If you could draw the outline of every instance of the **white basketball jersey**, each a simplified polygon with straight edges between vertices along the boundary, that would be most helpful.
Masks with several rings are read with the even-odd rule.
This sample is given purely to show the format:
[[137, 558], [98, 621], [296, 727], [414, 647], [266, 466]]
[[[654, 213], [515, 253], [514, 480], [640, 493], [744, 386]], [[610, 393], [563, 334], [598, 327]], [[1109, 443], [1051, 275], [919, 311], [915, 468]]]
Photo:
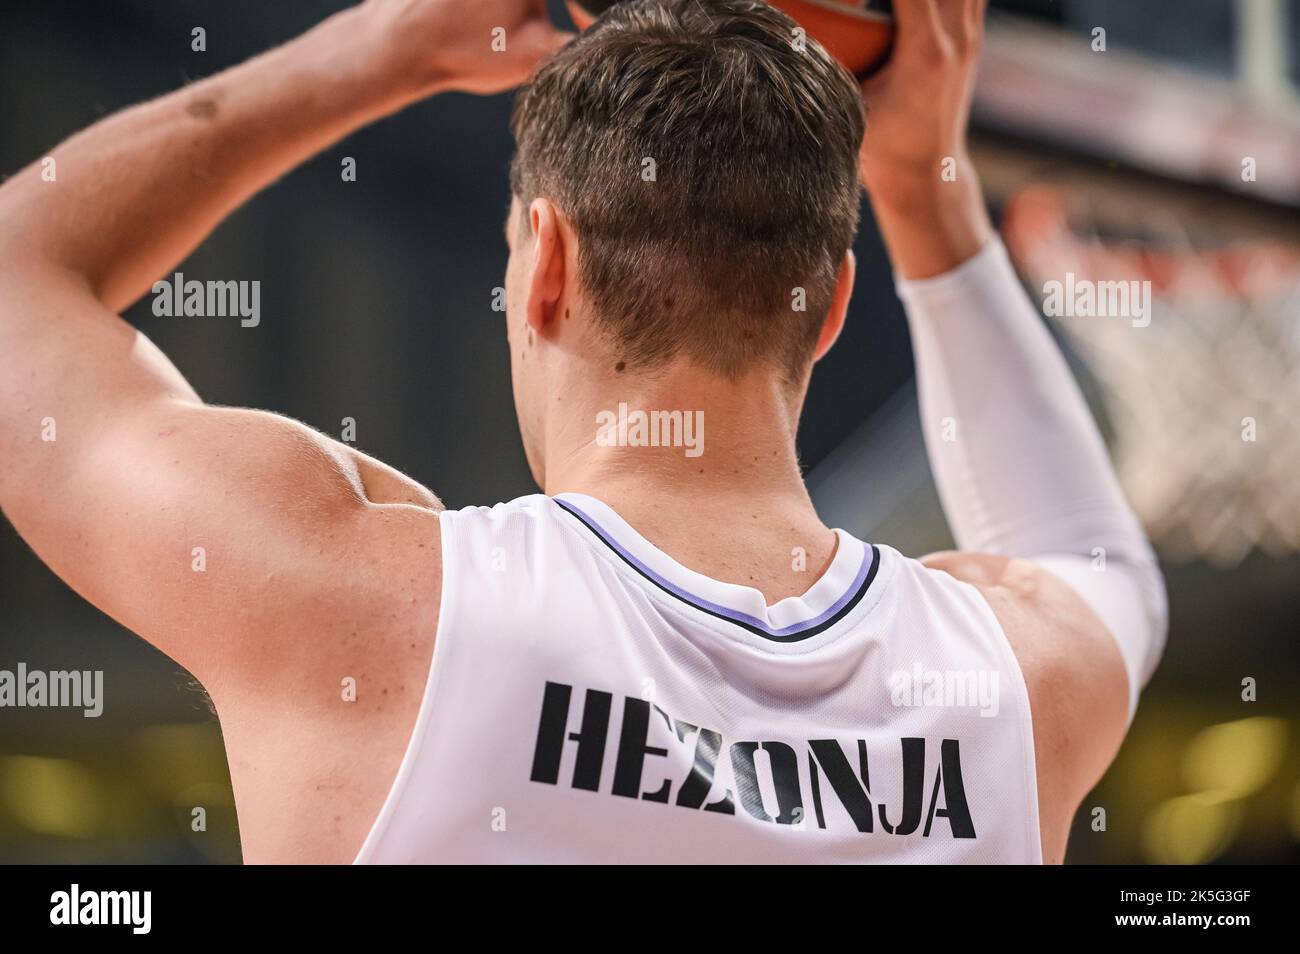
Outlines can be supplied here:
[[810, 863], [814, 862], [1041, 863], [1032, 725], [1020, 668], [992, 610], [976, 589], [882, 546], [867, 545], [841, 530], [831, 565], [804, 595], [768, 606], [759, 590], [711, 579], [686, 568], [642, 538], [611, 509], [587, 495], [561, 494], [442, 513], [442, 601], [433, 661], [416, 726], [390, 793], [359, 854], [358, 862]]

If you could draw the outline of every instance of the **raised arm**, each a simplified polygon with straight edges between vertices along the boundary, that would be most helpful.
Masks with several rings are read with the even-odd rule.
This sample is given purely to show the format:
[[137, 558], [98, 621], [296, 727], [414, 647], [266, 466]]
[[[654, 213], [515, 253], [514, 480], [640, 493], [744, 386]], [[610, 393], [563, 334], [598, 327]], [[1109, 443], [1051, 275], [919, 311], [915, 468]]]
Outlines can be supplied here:
[[[89, 600], [194, 671], [204, 682], [278, 660], [287, 626], [352, 630], [357, 620], [384, 618], [408, 590], [437, 594], [435, 498], [412, 480], [296, 422], [262, 412], [206, 406], [160, 351], [116, 315], [185, 257], [234, 207], [348, 132], [441, 89], [493, 92], [521, 81], [542, 54], [564, 39], [548, 25], [537, 0], [468, 4], [440, 0], [371, 0], [236, 68], [104, 120], [54, 149], [51, 181], [39, 162], [11, 176], [0, 191], [0, 505], [38, 555]], [[505, 28], [506, 51], [492, 52], [493, 27]], [[389, 572], [402, 565], [418, 567], [419, 580]]]
[[966, 133], [980, 45], [985, 0], [895, 0], [900, 35], [891, 66], [868, 85], [869, 126], [862, 161], [863, 177], [892, 260], [912, 334], [923, 432], [944, 509], [961, 553], [933, 555], [925, 561], [981, 588], [996, 612], [1026, 674], [1034, 719], [1046, 856], [1059, 859], [1072, 811], [1111, 761], [1136, 706], [1137, 694], [1159, 660], [1167, 625], [1163, 581], [1147, 539], [1123, 497], [1099, 433], [1062, 356], [1023, 290], [985, 211], [979, 183], [966, 151]]

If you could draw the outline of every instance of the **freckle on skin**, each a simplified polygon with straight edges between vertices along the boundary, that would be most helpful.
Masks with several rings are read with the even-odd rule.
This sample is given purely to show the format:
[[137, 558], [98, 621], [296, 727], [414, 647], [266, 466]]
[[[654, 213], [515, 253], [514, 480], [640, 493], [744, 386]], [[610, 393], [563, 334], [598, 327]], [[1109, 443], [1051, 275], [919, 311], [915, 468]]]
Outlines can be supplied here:
[[625, 369], [626, 365], [624, 361], [619, 361], [615, 367], [615, 372], [621, 373]]
[[186, 106], [186, 112], [190, 115], [198, 119], [208, 121], [214, 119], [217, 115], [219, 110], [217, 104], [213, 99], [197, 99]]

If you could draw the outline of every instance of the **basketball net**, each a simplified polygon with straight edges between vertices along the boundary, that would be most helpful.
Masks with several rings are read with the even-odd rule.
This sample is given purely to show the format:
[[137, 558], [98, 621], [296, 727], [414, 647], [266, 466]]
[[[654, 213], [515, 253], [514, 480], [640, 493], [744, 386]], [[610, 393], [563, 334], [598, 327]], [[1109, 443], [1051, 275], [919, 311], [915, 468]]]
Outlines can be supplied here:
[[[1185, 233], [1165, 228], [1164, 239], [1104, 237], [1084, 210], [1069, 209], [1061, 192], [1036, 185], [1009, 200], [1003, 226], [1009, 249], [1031, 292], [1053, 315], [1047, 319], [1096, 379], [1113, 432], [1113, 453], [1120, 481], [1163, 556], [1180, 562], [1200, 558], [1221, 566], [1236, 565], [1255, 548], [1279, 557], [1300, 551], [1300, 247], [1277, 243], [1241, 244], [1210, 249], [1195, 246]], [[1128, 315], [1096, 314], [1115, 302], [1115, 283], [1134, 293]], [[1060, 301], [1073, 293], [1081, 306], [1061, 315]], [[1092, 316], [1087, 315], [1089, 289], [1094, 290]], [[1139, 312], [1143, 300], [1150, 306], [1144, 319]]]

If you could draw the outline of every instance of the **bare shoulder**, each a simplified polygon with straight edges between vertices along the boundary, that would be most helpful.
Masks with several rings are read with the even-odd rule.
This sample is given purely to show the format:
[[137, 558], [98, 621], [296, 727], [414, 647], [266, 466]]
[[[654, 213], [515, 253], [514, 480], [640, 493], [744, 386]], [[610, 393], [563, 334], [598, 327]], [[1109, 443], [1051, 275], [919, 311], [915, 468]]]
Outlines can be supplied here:
[[246, 601], [242, 614], [256, 617], [255, 637], [243, 639], [237, 658], [227, 649], [195, 672], [213, 697], [225, 736], [246, 862], [351, 861], [388, 792], [416, 721], [431, 665], [441, 593], [440, 501], [419, 483], [392, 468], [297, 422], [256, 412], [244, 417], [248, 432], [261, 434], [267, 458], [261, 461], [262, 504], [251, 506], [243, 521], [260, 519], [275, 535], [233, 537], [228, 543], [247, 551], [237, 576], [229, 577], [229, 598]]
[[1070, 821], [1080, 802], [1109, 766], [1126, 732], [1128, 695], [1125, 670], [1113, 637], [1099, 618], [1072, 587], [1051, 572], [1027, 560], [984, 554], [952, 551], [929, 555], [920, 562], [978, 587], [996, 615], [1017, 658], [1026, 682], [1033, 720], [1044, 859], [1051, 862], [1063, 859]]

